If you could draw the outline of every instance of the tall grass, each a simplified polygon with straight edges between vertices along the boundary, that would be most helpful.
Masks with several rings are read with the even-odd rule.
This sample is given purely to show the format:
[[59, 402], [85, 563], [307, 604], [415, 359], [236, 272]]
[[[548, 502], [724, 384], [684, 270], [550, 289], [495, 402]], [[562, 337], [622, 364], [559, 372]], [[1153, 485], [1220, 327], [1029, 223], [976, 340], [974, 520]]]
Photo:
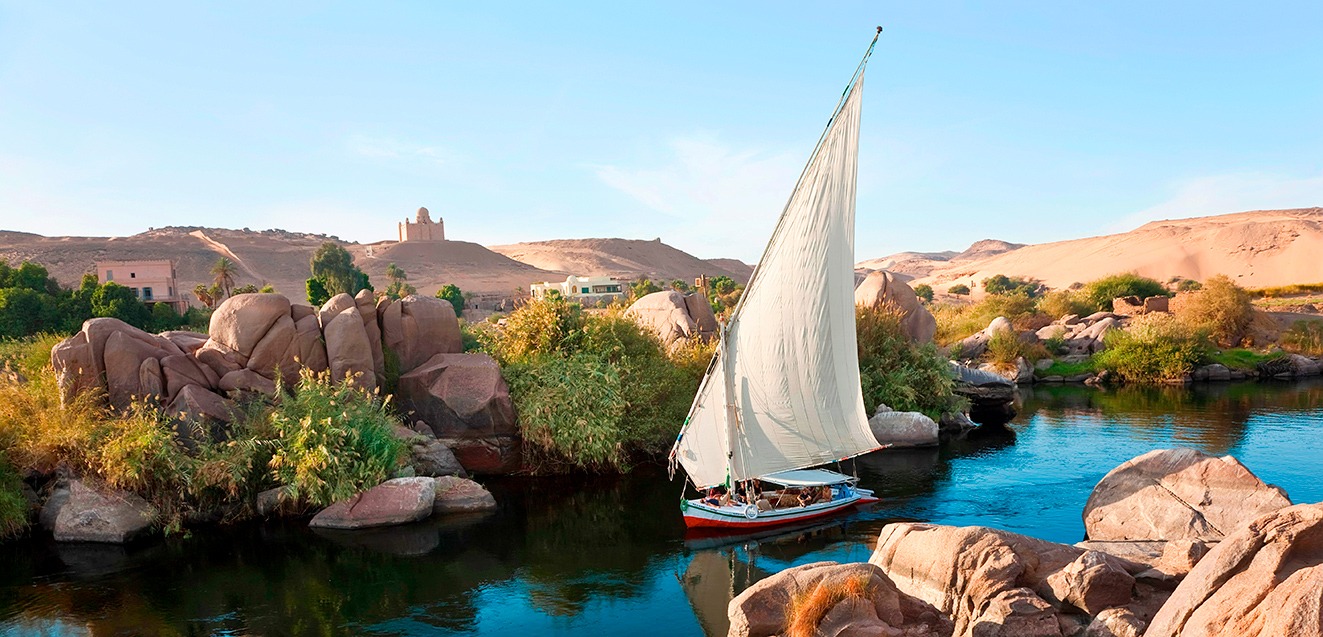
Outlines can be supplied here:
[[304, 369], [292, 394], [283, 398], [269, 416], [270, 429], [274, 439], [274, 450], [269, 462], [272, 473], [279, 483], [290, 487], [294, 496], [314, 505], [323, 506], [352, 496], [383, 481], [399, 466], [405, 451], [405, 444], [393, 434], [392, 426], [399, 422], [390, 414], [384, 401], [348, 382], [331, 383], [329, 372], [317, 373]]
[[967, 337], [986, 328], [991, 321], [999, 316], [1004, 316], [1019, 328], [1026, 329], [1034, 325], [1047, 324], [1036, 311], [1035, 300], [1023, 294], [1011, 294], [1009, 295], [989, 295], [977, 303], [969, 304], [935, 304], [929, 307], [937, 322], [937, 329], [935, 339], [939, 344], [948, 345]]
[[1296, 284], [1281, 286], [1248, 289], [1247, 292], [1252, 298], [1266, 298], [1292, 296], [1323, 292], [1323, 282], [1318, 283]]
[[1034, 340], [1026, 340], [1014, 331], [999, 331], [992, 336], [987, 345], [986, 357], [988, 361], [1003, 369], [1015, 369], [1018, 359], [1023, 358], [1030, 363], [1052, 356], [1046, 346]]
[[22, 493], [22, 482], [17, 473], [7, 460], [4, 454], [0, 452], [0, 540], [19, 534], [26, 528], [28, 521], [28, 504]]
[[1309, 356], [1323, 356], [1323, 320], [1313, 320], [1309, 321], [1296, 321], [1289, 329], [1282, 333], [1279, 341], [1282, 348], [1291, 352]]

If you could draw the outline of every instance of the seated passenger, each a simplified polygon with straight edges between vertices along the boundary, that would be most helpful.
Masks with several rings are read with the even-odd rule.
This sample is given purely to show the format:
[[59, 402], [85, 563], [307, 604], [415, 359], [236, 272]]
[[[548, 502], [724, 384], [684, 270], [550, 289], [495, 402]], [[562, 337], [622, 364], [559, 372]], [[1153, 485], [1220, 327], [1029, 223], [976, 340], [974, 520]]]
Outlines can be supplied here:
[[770, 511], [774, 509], [773, 503], [765, 497], [758, 499], [756, 504], [759, 511], [763, 512]]
[[702, 500], [703, 503], [713, 506], [721, 506], [722, 504], [716, 488], [709, 488]]

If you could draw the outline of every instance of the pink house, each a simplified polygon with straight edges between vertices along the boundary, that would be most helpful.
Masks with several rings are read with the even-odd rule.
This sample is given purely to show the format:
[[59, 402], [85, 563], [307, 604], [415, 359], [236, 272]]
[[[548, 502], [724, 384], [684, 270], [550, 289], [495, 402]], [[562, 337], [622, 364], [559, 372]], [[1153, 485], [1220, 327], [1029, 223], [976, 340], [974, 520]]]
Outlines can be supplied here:
[[99, 283], [113, 282], [131, 289], [137, 297], [147, 304], [168, 303], [180, 314], [187, 309], [188, 304], [183, 292], [176, 287], [176, 274], [173, 260], [146, 260], [142, 261], [101, 261], [96, 264]]

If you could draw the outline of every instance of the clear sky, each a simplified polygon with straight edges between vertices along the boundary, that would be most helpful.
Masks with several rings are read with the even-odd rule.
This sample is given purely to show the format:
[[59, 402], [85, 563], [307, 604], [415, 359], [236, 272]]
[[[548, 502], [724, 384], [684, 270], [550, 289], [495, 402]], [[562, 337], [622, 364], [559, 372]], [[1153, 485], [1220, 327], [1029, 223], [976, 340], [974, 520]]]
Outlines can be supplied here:
[[170, 2], [0, 2], [0, 228], [54, 235], [123, 235], [170, 224], [321, 232], [363, 242], [394, 238], [395, 224], [423, 205], [445, 218], [448, 237], [487, 244], [583, 237], [659, 238], [701, 256], [756, 260], [788, 193], [877, 23], [886, 28], [867, 72], [859, 166], [857, 259], [904, 250], [960, 249], [982, 237], [1034, 243], [1125, 230], [1152, 219], [1323, 203], [1323, 2], [767, 2]]

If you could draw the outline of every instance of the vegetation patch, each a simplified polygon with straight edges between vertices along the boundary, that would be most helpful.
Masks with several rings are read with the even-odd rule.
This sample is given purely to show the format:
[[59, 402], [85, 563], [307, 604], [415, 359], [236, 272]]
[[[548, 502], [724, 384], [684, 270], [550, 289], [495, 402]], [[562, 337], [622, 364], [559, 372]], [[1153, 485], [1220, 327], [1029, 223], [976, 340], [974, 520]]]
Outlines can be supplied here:
[[1023, 294], [1009, 294], [1005, 295], [988, 295], [978, 302], [971, 304], [941, 303], [929, 307], [938, 324], [935, 339], [939, 344], [948, 345], [965, 338], [986, 328], [993, 319], [1003, 315], [1020, 329], [1027, 329], [1034, 326], [1040, 327], [1046, 323], [1036, 309], [1035, 300]]
[[526, 461], [534, 473], [552, 473], [573, 470], [616, 472], [628, 470], [636, 456], [661, 454], [668, 448], [685, 418], [714, 346], [690, 342], [665, 351], [658, 339], [624, 315], [624, 309], [616, 306], [601, 313], [587, 313], [576, 303], [554, 296], [530, 301], [507, 317], [504, 327], [489, 323], [473, 328], [481, 348], [500, 362], [515, 405], [525, 443]]
[[1248, 289], [1247, 292], [1252, 298], [1267, 298], [1297, 296], [1309, 294], [1323, 293], [1323, 282], [1318, 283], [1296, 284], [1281, 286]]
[[862, 391], [867, 413], [872, 414], [880, 403], [899, 411], [918, 411], [938, 420], [943, 413], [962, 410], [966, 405], [963, 400], [954, 394], [954, 375], [949, 364], [932, 343], [918, 345], [911, 343], [904, 334], [899, 315], [885, 307], [870, 308], [860, 307], [855, 310]]
[[22, 492], [22, 482], [18, 474], [6, 459], [4, 454], [0, 452], [0, 540], [15, 536], [22, 532], [28, 525], [28, 503]]
[[1205, 335], [1191, 329], [1184, 323], [1168, 315], [1151, 314], [1135, 318], [1127, 329], [1110, 331], [1106, 337], [1106, 349], [1093, 357], [1098, 368], [1113, 371], [1122, 381], [1145, 383], [1181, 380], [1191, 373], [1195, 367], [1209, 357], [1210, 352]]
[[1209, 356], [1209, 362], [1221, 364], [1231, 369], [1246, 371], [1254, 371], [1260, 363], [1281, 357], [1281, 353], [1273, 352], [1267, 353], [1241, 348], [1217, 351]]
[[1297, 321], [1286, 331], [1280, 336], [1279, 343], [1282, 348], [1291, 352], [1309, 356], [1323, 356], [1323, 320], [1313, 320], [1309, 321]]
[[849, 599], [866, 599], [869, 595], [867, 578], [861, 575], [836, 581], [820, 581], [813, 588], [796, 594], [791, 600], [787, 612], [786, 628], [783, 634], [787, 637], [814, 637], [820, 634], [816, 629], [828, 612], [838, 604]]
[[1131, 273], [1123, 273], [1101, 278], [1086, 284], [1079, 292], [1079, 298], [1090, 312], [1111, 311], [1114, 299], [1123, 297], [1134, 296], [1142, 299], [1154, 296], [1172, 296], [1165, 286], [1156, 280]]
[[1036, 375], [1039, 377], [1059, 376], [1064, 378], [1068, 378], [1087, 374], [1091, 374], [1097, 371], [1097, 364], [1093, 358], [1088, 358], [1078, 362], [1053, 361], [1052, 365], [1045, 369], [1036, 371]]

